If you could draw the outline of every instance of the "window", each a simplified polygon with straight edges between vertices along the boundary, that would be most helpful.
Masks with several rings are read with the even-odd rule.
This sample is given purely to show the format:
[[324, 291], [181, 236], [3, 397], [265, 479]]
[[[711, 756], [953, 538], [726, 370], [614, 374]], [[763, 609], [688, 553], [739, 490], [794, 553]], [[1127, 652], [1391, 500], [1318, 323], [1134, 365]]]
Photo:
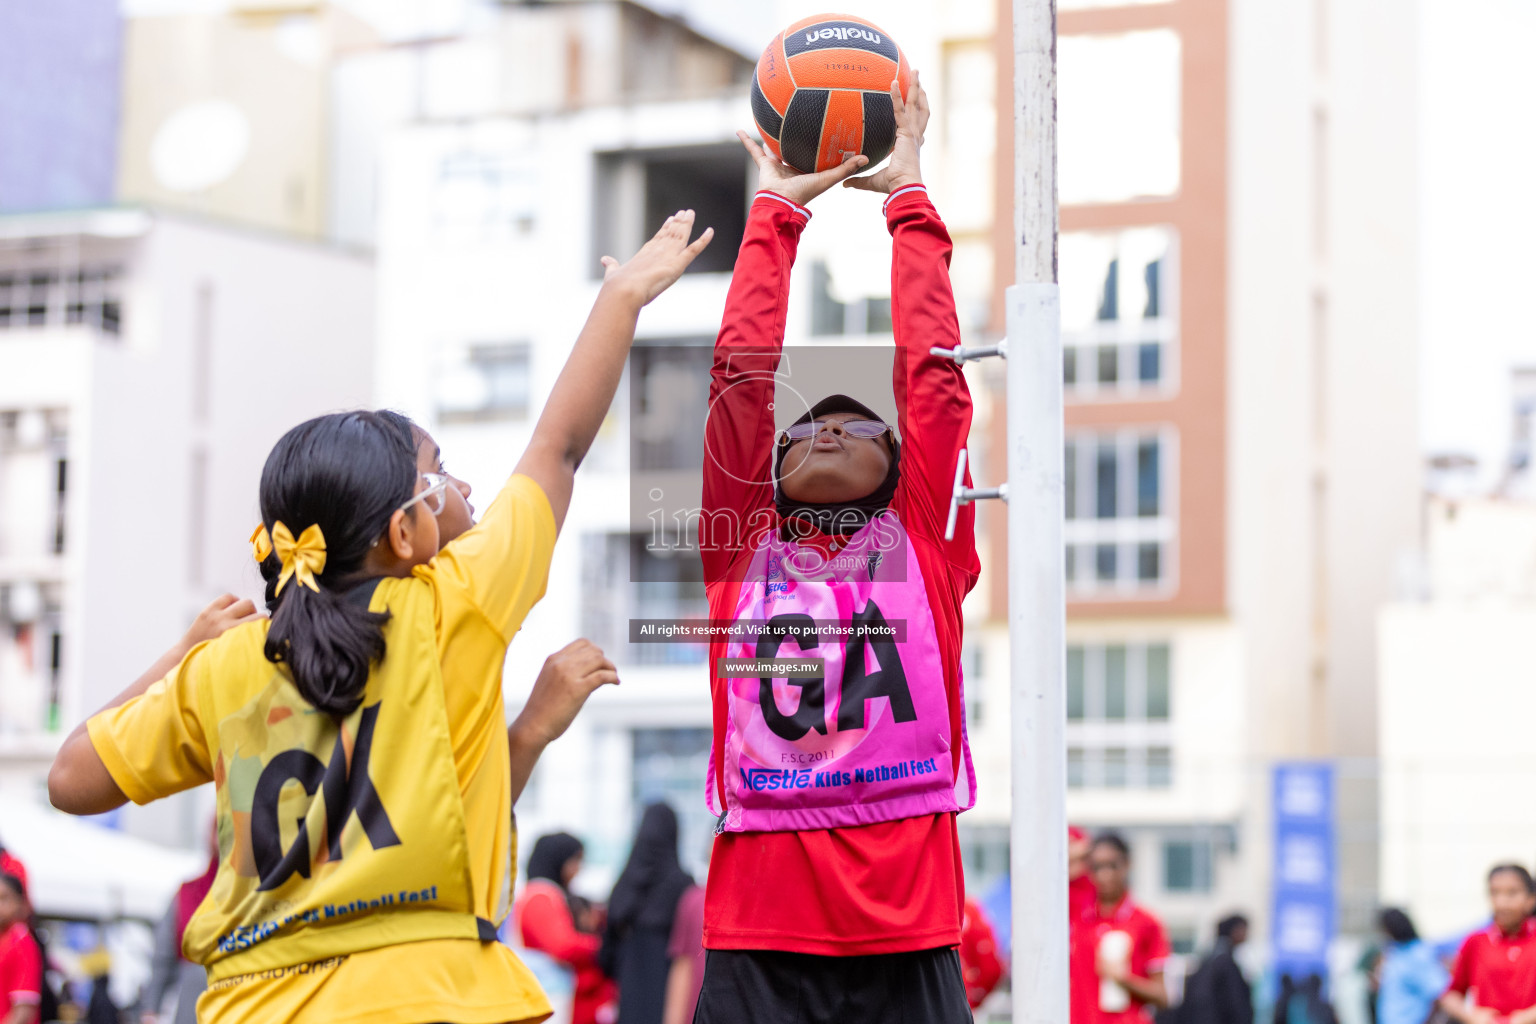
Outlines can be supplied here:
[[1102, 386], [1111, 386], [1116, 384], [1119, 379], [1120, 350], [1114, 346], [1102, 346], [1097, 349], [1097, 383]]
[[441, 375], [438, 388], [438, 418], [445, 423], [495, 422], [526, 419], [531, 399], [531, 349], [527, 342], [469, 344], [460, 358]]
[[121, 268], [116, 266], [91, 266], [67, 268], [49, 266], [0, 269], [0, 329], [85, 324], [113, 336], [121, 333]]
[[832, 274], [825, 261], [817, 260], [811, 266], [811, 334], [815, 336], [885, 334], [893, 332], [891, 301], [889, 297], [860, 297], [841, 302], [836, 296]]
[[594, 280], [601, 277], [600, 256], [629, 257], [677, 210], [691, 208], [697, 212], [696, 234], [706, 225], [715, 227], [715, 239], [692, 264], [686, 273], [730, 272], [744, 233], [749, 202], [749, 160], [739, 144], [730, 144], [597, 154], [595, 236], [591, 263]]
[[1145, 756], [1145, 780], [1148, 788], [1167, 788], [1171, 786], [1172, 778], [1172, 753], [1169, 747], [1148, 747]]
[[974, 892], [989, 892], [996, 883], [1010, 875], [1010, 834], [1007, 826], [960, 824], [958, 832], [965, 878], [969, 889]]
[[1106, 647], [1103, 653], [1104, 669], [1104, 719], [1108, 721], [1124, 721], [1127, 716], [1126, 677], [1126, 649], [1122, 644]]
[[1104, 749], [1102, 757], [1102, 785], [1106, 788], [1126, 788], [1128, 781], [1128, 751], [1122, 747], [1110, 747]]
[[1159, 466], [1160, 445], [1153, 439], [1138, 440], [1136, 451], [1137, 497], [1136, 516], [1141, 517], [1155, 517], [1160, 513], [1161, 481]]
[[1138, 596], [1168, 586], [1175, 525], [1169, 506], [1172, 441], [1170, 432], [1115, 431], [1069, 434], [1064, 453], [1064, 477], [1068, 583], [1074, 597]]
[[1085, 788], [1087, 779], [1085, 752], [1081, 747], [1069, 747], [1067, 751], [1067, 784], [1069, 789]]
[[1124, 789], [1153, 790], [1170, 788], [1172, 784], [1171, 750], [1167, 747], [1146, 747], [1070, 745], [1067, 750], [1067, 781], [1069, 789]]
[[58, 585], [15, 582], [0, 588], [0, 690], [8, 696], [0, 707], [0, 735], [33, 735], [43, 732], [56, 732], [62, 725], [61, 693], [63, 640], [61, 629], [61, 595]]
[[707, 419], [713, 339], [699, 339], [693, 344], [637, 344], [631, 351], [629, 363], [630, 401], [629, 439], [632, 470], [647, 472], [686, 471], [697, 476], [704, 461], [704, 432]]
[[527, 234], [535, 227], [538, 202], [537, 179], [533, 164], [526, 158], [500, 152], [467, 150], [447, 155], [440, 161], [433, 199], [434, 226], [439, 234], [463, 240], [485, 240]]
[[1169, 649], [1167, 644], [1153, 644], [1147, 646], [1145, 650], [1146, 655], [1145, 670], [1146, 716], [1149, 721], [1167, 721], [1169, 717]]
[[707, 644], [674, 642], [630, 643], [629, 619], [700, 619], [708, 617], [702, 567], [697, 550], [681, 550], [671, 547], [653, 551], [648, 544], [649, 536], [641, 533], [596, 533], [583, 536], [582, 579], [585, 594], [602, 595], [602, 599], [583, 602], [582, 632], [620, 665], [702, 664], [707, 656]]
[[1084, 672], [1085, 668], [1084, 650], [1079, 646], [1072, 646], [1067, 649], [1066, 673], [1067, 683], [1067, 717], [1069, 721], [1081, 721], [1086, 717]]
[[1163, 879], [1165, 891], [1179, 893], [1205, 893], [1212, 890], [1212, 850], [1210, 842], [1194, 840], [1165, 840], [1163, 844]]
[[1167, 930], [1171, 951], [1178, 956], [1192, 956], [1196, 954], [1198, 945], [1197, 934], [1194, 928], [1187, 926], [1180, 926], [1168, 925]]
[[1165, 643], [1111, 644], [1069, 644], [1066, 652], [1067, 712], [1069, 721], [1120, 722], [1168, 722], [1170, 718], [1169, 669], [1169, 646]]
[[967, 728], [972, 731], [972, 735], [985, 724], [987, 709], [983, 685], [984, 675], [983, 648], [973, 642], [965, 641], [962, 647], [962, 662], [964, 673]]
[[1119, 202], [1142, 197], [1173, 195], [1180, 186], [1181, 41], [1177, 32], [1168, 29], [1097, 35], [1063, 35], [1058, 43], [1059, 121], [1058, 179], [1061, 204]]
[[1173, 384], [1169, 376], [1177, 334], [1169, 267], [1173, 258], [1173, 232], [1164, 226], [1107, 233], [1073, 232], [1061, 236], [1060, 275], [1062, 284], [1063, 376], [1067, 399], [1079, 401], [1148, 397], [1148, 393], [1166, 393]]
[[1068, 786], [1075, 789], [1101, 788], [1166, 789], [1172, 785], [1173, 767], [1170, 724], [1170, 655], [1166, 642], [1070, 644], [1066, 652]]
[[30, 410], [0, 411], [0, 559], [29, 559], [65, 554], [68, 471], [68, 415], [62, 410]]

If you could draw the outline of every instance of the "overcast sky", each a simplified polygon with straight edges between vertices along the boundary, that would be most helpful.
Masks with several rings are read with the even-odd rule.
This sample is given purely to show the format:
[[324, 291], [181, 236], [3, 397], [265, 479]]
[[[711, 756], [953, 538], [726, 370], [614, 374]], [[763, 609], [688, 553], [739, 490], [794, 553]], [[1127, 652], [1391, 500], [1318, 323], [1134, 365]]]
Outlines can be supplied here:
[[1536, 89], [1536, 65], [1529, 57], [1530, 40], [1536, 37], [1536, 5], [1527, 0], [1421, 0], [1423, 80], [1421, 95], [1422, 207], [1421, 435], [1428, 451], [1466, 451], [1482, 457], [1487, 473], [1506, 455], [1510, 421], [1509, 368], [1516, 363], [1536, 367], [1536, 319], [1525, 314], [1536, 299], [1536, 139], [1532, 129]]

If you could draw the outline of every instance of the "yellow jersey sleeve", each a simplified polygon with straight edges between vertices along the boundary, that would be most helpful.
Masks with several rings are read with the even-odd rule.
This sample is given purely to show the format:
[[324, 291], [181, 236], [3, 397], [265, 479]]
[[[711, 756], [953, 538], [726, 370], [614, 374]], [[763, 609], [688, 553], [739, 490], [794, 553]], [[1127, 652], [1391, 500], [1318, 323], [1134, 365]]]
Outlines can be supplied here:
[[199, 713], [198, 682], [206, 672], [205, 644], [194, 648], [175, 669], [134, 699], [89, 718], [87, 727], [91, 742], [116, 784], [131, 801], [141, 805], [213, 780], [214, 776], [208, 740]]
[[517, 473], [511, 477], [478, 524], [446, 546], [432, 561], [429, 571], [440, 589], [460, 591], [489, 621], [505, 641], [509, 643], [532, 608], [545, 592], [556, 535], [554, 513], [544, 492], [532, 478]]

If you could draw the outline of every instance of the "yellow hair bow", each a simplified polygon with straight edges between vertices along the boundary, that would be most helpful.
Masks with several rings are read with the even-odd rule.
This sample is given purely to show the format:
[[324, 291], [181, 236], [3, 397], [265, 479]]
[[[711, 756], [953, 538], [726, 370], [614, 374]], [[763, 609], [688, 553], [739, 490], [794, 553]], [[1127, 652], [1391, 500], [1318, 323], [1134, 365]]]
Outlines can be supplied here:
[[320, 589], [314, 576], [323, 572], [326, 562], [326, 547], [322, 532], [318, 524], [313, 524], [304, 530], [296, 540], [287, 526], [278, 520], [273, 526], [271, 533], [273, 547], [280, 560], [282, 570], [274, 594], [280, 594], [287, 581], [296, 575], [300, 584], [318, 593]]
[[264, 562], [272, 553], [273, 547], [265, 525], [259, 523], [250, 537], [254, 559], [259, 563]]

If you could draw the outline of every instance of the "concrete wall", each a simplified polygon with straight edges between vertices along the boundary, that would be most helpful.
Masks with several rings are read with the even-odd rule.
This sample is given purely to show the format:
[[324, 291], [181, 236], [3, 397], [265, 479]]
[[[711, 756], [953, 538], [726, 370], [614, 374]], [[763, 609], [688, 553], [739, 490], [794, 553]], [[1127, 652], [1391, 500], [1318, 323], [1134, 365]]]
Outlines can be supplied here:
[[118, 189], [122, 198], [309, 237], [319, 237], [325, 227], [326, 107], [326, 63], [332, 43], [329, 24], [318, 16], [302, 15], [283, 24], [271, 19], [199, 14], [133, 18], [128, 24], [125, 43], [124, 104]]
[[[91, 469], [87, 477], [86, 580], [81, 633], [87, 640], [82, 659], [80, 713], [89, 713], [128, 683], [172, 641], [206, 602], [226, 590], [261, 601], [261, 582], [246, 541], [259, 516], [256, 486], [268, 452], [282, 432], [316, 414], [371, 404], [374, 280], [370, 261], [308, 244], [166, 219], [147, 237], [135, 272], [138, 325], [128, 347], [98, 351], [91, 404]], [[203, 828], [191, 806], [211, 805], [211, 791], [194, 798], [132, 810], [126, 817], [130, 831], [160, 839], [174, 834], [195, 843]], [[200, 489], [192, 465], [204, 459], [207, 475]], [[206, 345], [208, 369], [200, 375], [198, 346]]]
[[1536, 715], [1536, 696], [1530, 657], [1530, 637], [1536, 636], [1536, 608], [1530, 603], [1479, 603], [1392, 605], [1379, 615], [1381, 807], [1381, 899], [1408, 908], [1423, 933], [1441, 936], [1487, 919], [1486, 872], [1493, 864], [1511, 860], [1529, 865], [1536, 848], [1536, 824], [1525, 810], [1528, 795], [1536, 785], [1536, 766], [1528, 754], [1530, 723]]
[[[1418, 537], [1417, 330], [1417, 20], [1412, 10], [1386, 9], [1370, 0], [1334, 0], [1322, 5], [1280, 5], [1234, 0], [1231, 373], [1232, 441], [1233, 594], [1248, 640], [1247, 682], [1254, 699], [1253, 752], [1264, 756], [1374, 758], [1377, 676], [1371, 627], [1377, 610], [1391, 598], [1399, 565]], [[1365, 928], [1375, 885], [1375, 779], [1367, 761], [1340, 776], [1339, 811], [1349, 821], [1340, 863], [1345, 928]]]
[[[0, 785], [39, 799], [41, 778], [60, 737], [132, 681], [177, 639], [204, 603], [225, 591], [260, 600], [261, 584], [246, 541], [258, 517], [257, 484], [266, 455], [281, 432], [316, 413], [370, 404], [373, 359], [373, 273], [370, 261], [332, 249], [163, 216], [138, 218], [130, 239], [93, 238], [91, 219], [80, 217], [77, 244], [88, 253], [110, 247], [125, 268], [122, 336], [112, 338], [83, 327], [11, 328], [0, 347], [0, 408], [62, 408], [69, 415], [67, 541], [62, 559], [39, 570], [63, 583], [63, 732], [22, 737], [0, 744]], [[212, 791], [123, 814], [129, 831], [170, 842], [201, 843], [200, 806], [212, 800]], [[60, 223], [37, 220], [37, 231], [70, 234]], [[6, 222], [7, 235], [26, 238], [25, 223]], [[27, 569], [0, 565], [0, 578]]]

